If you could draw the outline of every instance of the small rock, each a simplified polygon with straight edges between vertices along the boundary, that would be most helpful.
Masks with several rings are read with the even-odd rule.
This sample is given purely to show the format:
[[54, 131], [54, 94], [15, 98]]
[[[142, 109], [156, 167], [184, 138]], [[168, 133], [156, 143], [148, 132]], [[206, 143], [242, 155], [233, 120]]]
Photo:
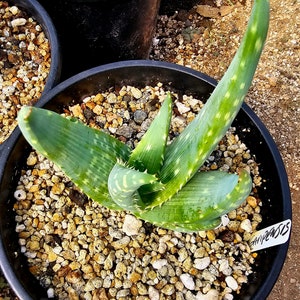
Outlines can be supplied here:
[[147, 113], [145, 111], [141, 110], [136, 110], [134, 113], [134, 121], [138, 124], [142, 124], [142, 123], [147, 117]]
[[114, 104], [112, 103], [117, 103], [118, 101], [117, 97], [115, 93], [110, 93], [107, 95], [107, 99], [108, 103]]
[[123, 249], [128, 245], [130, 241], [130, 237], [128, 236], [126, 236], [118, 240], [111, 243], [111, 245], [112, 245], [114, 249], [118, 250], [119, 249]]
[[25, 191], [20, 189], [21, 190], [16, 190], [14, 193], [14, 195], [15, 199], [20, 200], [25, 200], [26, 198], [26, 193]]
[[175, 290], [175, 286], [172, 284], [167, 284], [162, 288], [161, 292], [166, 295], [169, 295], [170, 296], [174, 294]]
[[247, 202], [252, 208], [256, 208], [257, 206], [257, 200], [256, 198], [252, 196], [248, 196], [247, 198]]
[[211, 271], [205, 269], [202, 273], [202, 275], [203, 279], [204, 279], [212, 283], [214, 282], [215, 279], [216, 281], [216, 276], [210, 272]]
[[192, 290], [196, 289], [195, 288], [195, 283], [191, 275], [185, 273], [181, 275], [180, 274], [180, 279], [181, 281], [187, 289]]
[[139, 273], [135, 272], [133, 272], [130, 276], [130, 278], [129, 278], [132, 283], [136, 283], [141, 279], [141, 275]]
[[116, 134], [120, 136], [124, 136], [126, 138], [131, 138], [132, 134], [133, 134], [133, 130], [130, 126], [124, 125], [120, 127], [119, 127], [116, 132]]
[[55, 183], [52, 188], [51, 191], [52, 193], [56, 195], [60, 195], [64, 190], [65, 186], [63, 182], [58, 182], [60, 183]]
[[209, 5], [198, 5], [196, 9], [197, 13], [199, 13], [201, 16], [209, 18], [215, 18], [219, 17], [219, 9], [211, 6]]
[[12, 27], [16, 27], [25, 25], [27, 21], [25, 18], [17, 18], [11, 21], [11, 23]]
[[28, 166], [32, 166], [36, 164], [37, 162], [37, 156], [32, 153], [31, 152], [27, 159], [27, 162], [26, 162]]
[[235, 291], [236, 290], [238, 289], [238, 284], [236, 280], [231, 276], [227, 276], [225, 279], [225, 281], [228, 287]]
[[180, 102], [176, 102], [176, 105], [180, 114], [183, 114], [191, 110], [190, 109], [190, 108], [186, 106], [182, 103]]
[[159, 259], [155, 261], [152, 263], [153, 268], [158, 269], [159, 269], [166, 265], [167, 264], [167, 260], [165, 259]]
[[138, 89], [134, 87], [132, 87], [131, 90], [131, 92], [134, 98], [136, 99], [140, 99], [142, 97], [142, 93], [141, 90]]
[[124, 233], [129, 236], [136, 235], [139, 233], [139, 230], [142, 226], [142, 221], [133, 216], [128, 214], [128, 215], [125, 216], [122, 230], [123, 230]]
[[111, 251], [107, 257], [104, 262], [104, 270], [108, 270], [112, 269], [112, 268], [114, 264], [115, 256], [114, 252]]
[[11, 6], [9, 9], [10, 12], [14, 15], [16, 15], [19, 11], [18, 7], [16, 6]]
[[47, 294], [48, 298], [54, 298], [54, 289], [53, 288], [49, 288], [48, 290], [47, 288]]
[[178, 260], [179, 262], [183, 262], [188, 256], [188, 252], [187, 252], [186, 248], [181, 248], [178, 252]]
[[118, 278], [122, 278], [122, 276], [126, 273], [127, 269], [125, 264], [123, 262], [119, 262], [116, 266], [116, 268], [114, 272], [115, 276]]
[[227, 259], [223, 259], [219, 261], [219, 271], [223, 273], [224, 275], [228, 276], [232, 274], [232, 270], [229, 264], [229, 261]]
[[210, 258], [208, 257], [203, 257], [205, 258], [195, 259], [194, 262], [194, 267], [199, 270], [203, 270], [209, 266], [210, 262]]
[[224, 5], [225, 6], [221, 6], [220, 9], [220, 14], [222, 17], [226, 15], [227, 15], [232, 12], [235, 7], [236, 6], [232, 5], [228, 6]]
[[159, 300], [160, 296], [159, 298], [159, 294], [158, 290], [157, 290], [152, 286], [150, 286], [148, 290], [150, 300]]
[[233, 300], [234, 298], [235, 297], [231, 294], [225, 294], [223, 298], [223, 300]]
[[252, 227], [251, 222], [249, 219], [246, 219], [242, 221], [240, 225], [241, 229], [245, 230], [245, 231], [250, 233], [252, 231]]
[[275, 87], [277, 85], [277, 81], [278, 81], [276, 77], [273, 76], [268, 78], [269, 84], [273, 87]]

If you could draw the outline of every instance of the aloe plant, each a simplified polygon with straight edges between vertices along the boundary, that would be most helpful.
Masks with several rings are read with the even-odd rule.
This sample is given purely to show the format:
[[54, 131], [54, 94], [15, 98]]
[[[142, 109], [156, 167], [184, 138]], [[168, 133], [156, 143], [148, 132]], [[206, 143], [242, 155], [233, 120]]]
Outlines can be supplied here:
[[32, 147], [51, 160], [64, 171], [67, 176], [92, 199], [111, 209], [123, 209], [129, 211], [138, 217], [161, 227], [186, 232], [196, 231], [214, 228], [219, 225], [221, 216], [238, 207], [251, 192], [252, 185], [251, 176], [244, 170], [238, 170], [237, 175], [219, 171], [198, 172], [200, 168], [230, 127], [242, 104], [245, 96], [250, 86], [267, 36], [269, 17], [269, 0], [255, 0], [252, 12], [245, 35], [237, 52], [227, 71], [198, 115], [171, 144], [167, 145], [168, 134], [172, 112], [172, 98], [169, 92], [158, 114], [134, 150], [115, 138], [101, 131], [89, 127], [73, 119], [67, 119], [51, 111], [33, 107], [23, 107], [19, 112], [18, 121], [21, 131]]

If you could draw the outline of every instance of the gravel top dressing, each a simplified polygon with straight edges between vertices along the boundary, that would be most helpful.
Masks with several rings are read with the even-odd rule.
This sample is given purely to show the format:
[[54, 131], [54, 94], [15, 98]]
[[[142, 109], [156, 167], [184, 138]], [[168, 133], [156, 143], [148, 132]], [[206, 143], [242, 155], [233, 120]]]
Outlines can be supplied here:
[[[47, 290], [49, 297], [54, 296], [62, 299], [201, 299], [208, 296], [223, 299], [233, 299], [233, 295], [239, 292], [243, 284], [248, 282], [247, 276], [252, 273], [251, 265], [255, 262], [256, 253], [251, 253], [247, 242], [261, 221], [260, 208], [262, 204], [256, 195], [256, 187], [241, 207], [229, 213], [229, 223], [214, 230], [188, 234], [161, 229], [123, 212], [111, 211], [92, 201], [78, 191], [64, 174], [44, 157], [32, 152], [27, 159], [27, 169], [23, 171], [15, 193], [16, 229], [19, 235], [19, 242], [23, 253], [27, 256], [30, 270]], [[159, 84], [155, 87], [147, 87], [140, 89], [128, 86], [116, 91], [98, 94], [84, 99], [82, 103], [64, 108], [64, 115], [78, 118], [89, 125], [106, 131], [133, 147], [148, 128], [165, 96], [163, 85]], [[239, 167], [247, 168], [252, 174], [254, 185], [258, 187], [261, 183], [258, 166], [247, 147], [239, 138], [232, 127], [202, 169], [233, 172]], [[189, 96], [176, 96], [173, 112], [170, 139], [174, 138], [199, 111], [203, 105], [202, 101]]]
[[32, 105], [39, 99], [44, 88], [49, 71], [51, 58], [50, 53], [50, 45], [40, 25], [22, 10], [15, 6], [10, 6], [4, 1], [0, 1], [0, 144], [2, 144], [10, 135], [13, 130], [17, 125], [16, 119], [17, 113], [22, 105]]

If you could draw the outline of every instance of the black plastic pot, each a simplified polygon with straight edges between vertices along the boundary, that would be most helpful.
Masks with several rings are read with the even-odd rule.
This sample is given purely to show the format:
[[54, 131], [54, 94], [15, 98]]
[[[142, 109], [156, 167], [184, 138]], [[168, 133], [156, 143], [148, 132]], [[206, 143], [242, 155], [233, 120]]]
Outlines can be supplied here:
[[[45, 34], [49, 41], [51, 49], [51, 61], [50, 70], [44, 87], [43, 94], [50, 90], [51, 88], [59, 82], [61, 73], [61, 61], [60, 48], [56, 30], [53, 24], [51, 19], [48, 14], [42, 6], [35, 0], [8, 0], [9, 5], [15, 5], [26, 12], [28, 16], [33, 17], [42, 27]], [[0, 157], [3, 150], [3, 144], [0, 144]]]
[[[197, 0], [161, 0], [161, 4], [159, 13], [162, 15], [166, 14], [167, 15], [172, 15], [177, 12], [181, 10], [183, 10], [187, 11], [200, 2], [201, 5], [201, 1]], [[202, 1], [204, 5], [205, 2], [206, 1]]]
[[[128, 84], [138, 86], [144, 86], [161, 82], [171, 89], [180, 93], [191, 94], [207, 98], [216, 85], [216, 81], [203, 74], [181, 66], [168, 63], [141, 60], [115, 63], [97, 67], [79, 74], [63, 82], [44, 95], [38, 105], [58, 112], [75, 98], [80, 99], [111, 87], [118, 87]], [[20, 253], [20, 247], [18, 243], [18, 237], [14, 230], [15, 226], [13, 207], [15, 201], [13, 195], [20, 172], [20, 168], [25, 165], [26, 157], [31, 149], [17, 129], [6, 150], [1, 160], [0, 169], [0, 232], [1, 236], [0, 251], [1, 267], [8, 281], [18, 296], [23, 299], [40, 299], [46, 296], [46, 292], [28, 270], [25, 257]], [[244, 105], [233, 124], [237, 129], [237, 133], [250, 150], [256, 157], [260, 165], [260, 172], [265, 182], [263, 187], [258, 191], [263, 203], [262, 211], [263, 219], [261, 229], [287, 219], [291, 219], [291, 201], [289, 187], [286, 172], [280, 155], [274, 142], [266, 128], [255, 114], [247, 105]], [[258, 300], [265, 299], [271, 290], [278, 277], [284, 262], [288, 248], [288, 241], [287, 243], [260, 251], [254, 267], [254, 274], [249, 276], [249, 284], [243, 286], [241, 294], [237, 295], [237, 299], [254, 299]]]
[[135, 59], [147, 59], [151, 48], [153, 35], [156, 27], [156, 21], [159, 8], [160, 0], [50, 0], [40, 0], [40, 2], [49, 13], [57, 29], [62, 48], [63, 61], [62, 76], [64, 79], [87, 69], [103, 64], [117, 61]]

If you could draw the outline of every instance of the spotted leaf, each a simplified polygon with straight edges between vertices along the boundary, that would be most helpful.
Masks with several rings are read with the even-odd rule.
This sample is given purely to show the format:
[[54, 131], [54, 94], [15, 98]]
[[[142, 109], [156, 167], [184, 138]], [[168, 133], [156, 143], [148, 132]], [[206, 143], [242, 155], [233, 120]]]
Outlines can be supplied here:
[[196, 118], [190, 123], [171, 145], [167, 146], [165, 158], [160, 175], [160, 179], [165, 185], [165, 189], [149, 195], [147, 199], [148, 207], [153, 207], [162, 203], [168, 200], [182, 188], [198, 170], [218, 144], [232, 123], [238, 112], [243, 102], [245, 96], [251, 84], [263, 47], [267, 35], [269, 18], [269, 1], [265, 0], [256, 0], [253, 9], [245, 35], [237, 52], [227, 71]]
[[143, 171], [147, 170], [147, 173], [154, 174], [158, 173], [160, 170], [163, 162], [168, 136], [170, 124], [172, 113], [172, 102], [171, 95], [172, 94], [168, 93], [157, 115], [144, 135], [131, 154], [128, 163], [131, 166], [143, 172]]
[[144, 211], [138, 215], [143, 219], [153, 223], [159, 226], [175, 230], [184, 231], [188, 232], [215, 228], [220, 222], [220, 217], [239, 206], [244, 201], [251, 191], [252, 187], [251, 177], [247, 171], [241, 170], [239, 176], [237, 175], [219, 171], [199, 172], [175, 195], [171, 199], [160, 206], [148, 211]]
[[130, 153], [129, 147], [104, 132], [90, 128], [77, 120], [73, 119], [68, 119], [54, 112], [39, 108], [23, 106], [18, 115], [18, 124], [24, 136], [34, 149], [52, 161], [88, 196], [106, 206], [113, 209], [121, 209], [111, 199], [108, 192], [107, 183], [108, 177], [111, 170], [118, 159], [127, 161]]
[[149, 185], [155, 183], [156, 188], [164, 188], [162, 184], [158, 182], [156, 176], [145, 172], [141, 172], [132, 168], [128, 167], [123, 163], [117, 162], [114, 166], [110, 173], [108, 180], [108, 189], [111, 197], [114, 202], [119, 206], [126, 210], [133, 211], [131, 212], [139, 211], [140, 207], [140, 196], [138, 190], [141, 186], [145, 185]]

